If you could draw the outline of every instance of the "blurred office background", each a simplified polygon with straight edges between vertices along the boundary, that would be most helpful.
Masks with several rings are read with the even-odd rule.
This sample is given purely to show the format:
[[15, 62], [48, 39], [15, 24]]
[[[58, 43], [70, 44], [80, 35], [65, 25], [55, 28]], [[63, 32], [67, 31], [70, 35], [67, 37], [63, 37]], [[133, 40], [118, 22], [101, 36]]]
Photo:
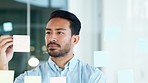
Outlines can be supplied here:
[[[30, 35], [31, 41], [30, 49], [30, 53], [15, 53], [14, 56], [9, 65], [11, 70], [15, 70], [15, 77], [27, 70], [34, 68], [38, 64], [34, 65], [35, 64], [31, 65], [31, 63], [37, 63], [41, 64], [47, 61], [49, 57], [47, 53], [46, 54], [46, 49], [44, 41], [44, 30], [50, 14], [53, 10], [60, 9], [67, 10], [72, 12], [78, 16], [82, 23], [82, 28], [80, 34], [80, 38], [81, 36], [80, 42], [76, 45], [74, 50], [75, 56], [79, 57], [83, 61], [101, 69], [104, 73], [106, 77], [108, 83], [148, 83], [148, 64], [147, 66], [148, 60], [148, 4], [148, 0], [0, 0], [0, 35], [8, 34], [11, 35]], [[31, 60], [36, 61], [38, 62], [32, 62]], [[27, 63], [30, 62], [30, 65]]]

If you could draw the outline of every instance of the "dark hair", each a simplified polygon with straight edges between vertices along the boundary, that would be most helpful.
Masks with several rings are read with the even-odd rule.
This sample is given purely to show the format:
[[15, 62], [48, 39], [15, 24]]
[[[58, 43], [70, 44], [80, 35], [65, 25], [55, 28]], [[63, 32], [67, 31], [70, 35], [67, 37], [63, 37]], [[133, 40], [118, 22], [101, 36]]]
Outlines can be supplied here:
[[51, 18], [56, 18], [57, 17], [65, 19], [70, 21], [70, 26], [72, 36], [73, 35], [79, 35], [79, 34], [81, 27], [81, 22], [79, 20], [74, 14], [67, 11], [61, 10], [57, 10], [53, 12], [52, 12], [50, 17], [49, 20], [53, 19]]

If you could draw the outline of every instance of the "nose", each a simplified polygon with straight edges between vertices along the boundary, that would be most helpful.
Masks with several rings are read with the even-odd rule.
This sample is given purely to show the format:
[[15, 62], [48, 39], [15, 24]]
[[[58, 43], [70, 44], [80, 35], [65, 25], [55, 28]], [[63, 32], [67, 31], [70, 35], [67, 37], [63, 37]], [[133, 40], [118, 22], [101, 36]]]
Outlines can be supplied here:
[[57, 41], [57, 38], [55, 34], [52, 34], [50, 37], [50, 41], [55, 42]]

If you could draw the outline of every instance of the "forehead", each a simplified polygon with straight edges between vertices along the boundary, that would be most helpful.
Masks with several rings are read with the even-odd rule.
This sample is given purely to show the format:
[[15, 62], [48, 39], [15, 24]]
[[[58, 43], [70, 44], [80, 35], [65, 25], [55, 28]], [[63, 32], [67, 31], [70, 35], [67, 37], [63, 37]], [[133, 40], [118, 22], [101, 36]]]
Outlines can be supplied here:
[[63, 28], [70, 29], [70, 21], [66, 19], [60, 18], [53, 18], [47, 23], [46, 28], [54, 29], [57, 28]]

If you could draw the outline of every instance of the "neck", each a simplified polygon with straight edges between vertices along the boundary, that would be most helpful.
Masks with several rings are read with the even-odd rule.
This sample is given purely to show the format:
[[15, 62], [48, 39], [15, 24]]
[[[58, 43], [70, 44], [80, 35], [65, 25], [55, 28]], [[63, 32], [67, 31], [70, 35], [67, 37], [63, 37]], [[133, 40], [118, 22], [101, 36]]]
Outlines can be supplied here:
[[71, 55], [67, 55], [59, 57], [51, 57], [51, 58], [55, 63], [57, 65], [61, 68], [64, 69], [64, 65], [65, 66], [67, 62], [71, 60], [73, 56], [73, 54], [69, 54]]

